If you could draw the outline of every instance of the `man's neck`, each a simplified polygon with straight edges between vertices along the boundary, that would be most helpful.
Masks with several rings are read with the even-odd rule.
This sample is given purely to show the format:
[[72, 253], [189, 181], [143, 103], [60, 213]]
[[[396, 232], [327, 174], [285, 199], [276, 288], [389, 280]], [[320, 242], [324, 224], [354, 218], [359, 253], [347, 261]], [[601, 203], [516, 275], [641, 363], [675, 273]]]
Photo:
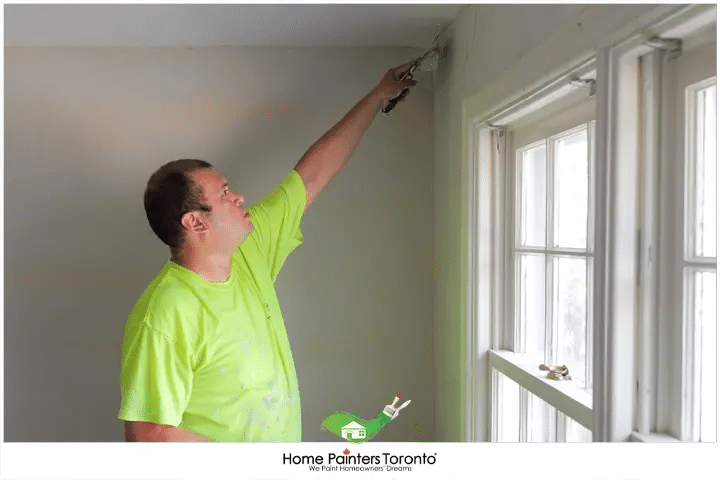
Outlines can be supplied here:
[[171, 256], [171, 261], [188, 269], [196, 273], [209, 282], [224, 282], [229, 279], [232, 265], [231, 259], [231, 255], [205, 252], [194, 249], [182, 249], [174, 252]]

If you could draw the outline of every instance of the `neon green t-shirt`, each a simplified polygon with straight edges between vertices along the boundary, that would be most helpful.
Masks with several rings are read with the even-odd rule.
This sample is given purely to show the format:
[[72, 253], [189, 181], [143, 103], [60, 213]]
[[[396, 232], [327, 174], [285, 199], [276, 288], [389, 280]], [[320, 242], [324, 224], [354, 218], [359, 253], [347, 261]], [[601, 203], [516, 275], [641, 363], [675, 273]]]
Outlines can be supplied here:
[[118, 418], [122, 420], [151, 422], [179, 427], [221, 442], [293, 442], [301, 440], [301, 409], [296, 372], [286, 331], [274, 286], [275, 279], [286, 258], [303, 240], [300, 224], [306, 201], [305, 185], [295, 170], [267, 196], [249, 208], [254, 230], [233, 255], [231, 275], [226, 282], [209, 282], [194, 272], [169, 261], [143, 293], [129, 316], [123, 341], [121, 373], [121, 405]]

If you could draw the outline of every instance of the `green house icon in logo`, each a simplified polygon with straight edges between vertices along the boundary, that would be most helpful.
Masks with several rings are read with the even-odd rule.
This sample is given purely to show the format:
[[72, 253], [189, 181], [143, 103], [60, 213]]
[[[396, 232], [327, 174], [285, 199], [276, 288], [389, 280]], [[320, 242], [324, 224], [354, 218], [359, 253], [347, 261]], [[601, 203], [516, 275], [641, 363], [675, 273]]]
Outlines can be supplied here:
[[354, 415], [344, 412], [339, 412], [329, 415], [322, 423], [322, 427], [330, 431], [336, 435], [349, 442], [356, 443], [362, 443], [371, 439], [375, 436], [382, 427], [398, 416], [400, 410], [406, 407], [410, 403], [410, 399], [398, 407], [394, 407], [400, 399], [401, 394], [399, 392], [395, 397], [392, 404], [386, 406], [376, 419], [368, 420], [364, 420]]
[[362, 439], [366, 439], [366, 427], [365, 427], [354, 421], [352, 421], [346, 425], [342, 428], [341, 433], [342, 438], [349, 440]]

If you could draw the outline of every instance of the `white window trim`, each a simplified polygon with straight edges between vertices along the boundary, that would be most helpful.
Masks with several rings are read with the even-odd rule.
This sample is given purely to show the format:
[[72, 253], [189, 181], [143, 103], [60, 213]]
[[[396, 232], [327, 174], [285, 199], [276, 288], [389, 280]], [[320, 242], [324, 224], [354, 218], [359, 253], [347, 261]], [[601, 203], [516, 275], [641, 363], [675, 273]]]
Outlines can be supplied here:
[[[634, 295], [628, 295], [628, 289], [618, 287], [631, 276], [623, 270], [623, 258], [626, 266], [638, 264], [641, 278], [648, 275], [648, 249], [642, 248], [643, 262], [640, 262], [640, 252], [631, 252], [629, 239], [635, 238], [632, 219], [617, 216], [625, 209], [635, 210], [638, 198], [631, 195], [640, 159], [649, 157], [655, 162], [661, 134], [658, 128], [657, 111], [645, 122], [643, 134], [647, 151], [638, 157], [635, 147], [639, 141], [638, 132], [625, 129], [628, 124], [636, 124], [637, 114], [634, 108], [644, 93], [637, 88], [638, 59], [653, 49], [644, 44], [651, 36], [672, 37], [715, 21], [716, 7], [708, 5], [692, 5], [658, 23], [650, 29], [639, 33], [616, 45], [600, 47], [598, 51], [598, 140], [597, 144], [598, 172], [597, 183], [608, 203], [598, 205], [598, 216], [614, 218], [604, 235], [599, 230], [596, 239], [607, 244], [598, 247], [598, 266], [597, 279], [604, 278], [606, 283], [600, 285], [605, 303], [596, 302], [595, 344], [599, 352], [605, 352], [607, 368], [595, 365], [595, 397], [597, 429], [594, 433], [595, 441], [622, 441], [630, 438], [637, 425], [645, 430], [633, 439], [646, 438], [653, 430], [649, 416], [659, 402], [666, 402], [665, 398], [658, 398], [654, 377], [658, 369], [651, 362], [661, 354], [653, 340], [657, 318], [651, 305], [642, 303], [639, 318], [640, 341], [638, 353], [645, 363], [639, 365], [637, 374], [638, 386], [632, 381], [636, 375], [620, 376], [613, 365], [632, 365], [635, 359], [634, 322], [619, 312], [630, 310]], [[658, 244], [659, 237], [654, 229], [645, 224], [643, 247]], [[649, 412], [634, 420], [633, 402], [637, 402], [637, 410]], [[651, 218], [658, 213], [649, 210], [644, 218]], [[657, 286], [652, 284], [645, 287], [649, 292]], [[603, 255], [608, 256], [604, 262], [599, 259]], [[606, 220], [599, 220], [598, 229]], [[647, 78], [658, 78], [654, 73]], [[658, 204], [651, 201], [652, 209]], [[653, 199], [646, 196], [643, 202]], [[646, 184], [653, 179], [643, 179]]]
[[638, 442], [661, 443], [680, 443], [679, 439], [670, 435], [662, 433], [652, 433], [644, 434], [636, 431], [631, 433], [630, 440], [632, 442]]
[[[670, 435], [656, 432], [658, 408], [669, 410], [672, 402], [659, 393], [658, 373], [660, 362], [668, 353], [658, 350], [657, 333], [667, 321], [663, 319], [665, 309], [658, 305], [659, 290], [657, 261], [662, 254], [659, 249], [661, 234], [658, 228], [659, 206], [658, 174], [660, 157], [667, 148], [661, 146], [661, 138], [666, 139], [670, 133], [661, 131], [659, 105], [662, 80], [659, 71], [665, 56], [643, 44], [649, 35], [636, 35], [620, 45], [600, 48], [605, 60], [598, 69], [606, 75], [603, 85], [626, 85], [625, 89], [601, 92], [598, 101], [605, 94], [604, 106], [608, 112], [607, 116], [615, 130], [602, 132], [605, 137], [602, 141], [611, 153], [609, 159], [624, 162], [633, 161], [632, 157], [612, 139], [622, 137], [619, 119], [624, 118], [623, 113], [618, 111], [618, 106], [635, 104], [642, 95], [644, 107], [643, 143], [640, 157], [644, 163], [641, 181], [643, 185], [641, 232], [638, 258], [640, 298], [638, 332], [637, 403], [635, 413], [635, 425], [630, 437], [634, 441], [657, 441], [674, 437]], [[694, 5], [654, 26], [651, 35], [667, 38], [681, 37], [714, 22], [716, 14], [715, 6]], [[609, 416], [617, 417], [619, 410], [626, 416], [630, 413], [622, 409], [621, 402], [611, 402], [624, 387], [609, 379], [605, 394], [611, 409]], [[631, 70], [643, 56], [642, 74], [643, 84], [639, 95], [632, 86], [635, 74]], [[689, 425], [689, 409], [684, 408], [678, 417], [681, 424]], [[616, 430], [603, 432], [609, 440], [618, 440], [624, 433]], [[680, 439], [689, 440], [688, 434], [680, 433]], [[675, 384], [670, 387], [675, 391], [681, 385]], [[625, 138], [626, 142], [633, 143], [633, 138]], [[605, 340], [612, 333], [604, 332]], [[687, 366], [689, 356], [683, 360]], [[682, 431], [675, 426], [674, 431]]]
[[[701, 361], [700, 337], [697, 332], [698, 326], [694, 320], [694, 294], [692, 296], [693, 272], [683, 272], [683, 290], [688, 297], [683, 303], [682, 328], [682, 345], [683, 369], [681, 398], [685, 399], [681, 413], [681, 438], [685, 440], [700, 441], [700, 428], [698, 411], [700, 410], [700, 381], [697, 367]], [[691, 203], [697, 192], [695, 169], [695, 154], [697, 146], [695, 133], [696, 129], [695, 123], [697, 106], [695, 96], [698, 91], [708, 86], [716, 84], [716, 76], [689, 86], [685, 93], [685, 102], [682, 106], [686, 114], [684, 130], [685, 144], [685, 185], [690, 187], [685, 189], [684, 202], [684, 241], [685, 247], [681, 267], [683, 271], [690, 267], [697, 271], [717, 271], [717, 257], [696, 257], [693, 252], [696, 239], [694, 228], [696, 218]]]
[[[617, 231], [604, 231], [608, 214], [614, 215], [618, 208], [618, 199], [623, 199], [630, 192], [622, 191], [623, 184], [631, 183], [618, 174], [619, 148], [630, 146], [630, 152], [637, 150], [631, 141], [637, 135], [623, 136], [623, 132], [611, 131], [610, 126], [619, 116], [624, 101], [638, 98], [638, 89], [620, 82], [619, 71], [632, 54], [636, 57], [649, 51], [643, 44], [651, 35], [661, 35], [689, 19], [716, 16], [715, 5], [690, 5], [667, 10], [667, 17], [651, 27], [643, 25], [620, 42], [598, 48], [598, 102], [595, 186], [615, 201], [607, 205], [597, 205], [595, 212], [595, 279], [602, 281], [601, 296], [595, 295], [594, 386], [594, 418], [593, 441], [633, 440], [638, 441], [655, 441], [664, 435], [634, 433], [635, 374], [629, 375], [622, 362], [628, 360], [634, 365], [635, 347], [623, 353], [618, 352], [620, 343], [634, 343], [634, 332], [624, 339], [623, 335], [634, 328], [634, 320], [625, 329], [616, 315], [621, 308], [630, 306], [630, 311], [636, 313], [628, 301], [636, 296], [636, 287], [630, 293], [621, 291], [620, 299], [612, 297], [610, 289], [618, 276], [635, 275], [638, 255], [635, 247], [622, 253], [632, 258], [631, 268], [622, 270], [617, 253], [618, 242], [630, 223]], [[471, 441], [490, 437], [490, 416], [476, 410], [475, 405], [481, 397], [491, 405], [492, 392], [488, 385], [492, 377], [488, 357], [480, 353], [501, 348], [508, 333], [493, 327], [492, 320], [506, 308], [499, 293], [507, 264], [496, 255], [507, 235], [507, 227], [490, 229], [488, 223], [502, 214], [507, 199], [500, 187], [509, 173], [504, 171], [503, 162], [490, 163], [493, 155], [481, 146], [490, 142], [489, 120], [501, 113], [509, 113], [504, 107], [481, 115], [472, 115], [472, 101], [463, 105], [463, 123], [466, 127], [463, 148], [468, 167], [463, 173], [468, 179], [468, 240], [470, 246], [466, 274], [468, 307], [468, 351], [467, 417], [471, 422], [467, 438]], [[534, 89], [513, 104], [531, 104], [533, 95], [542, 96], [552, 81]], [[641, 338], [651, 338], [652, 331], [641, 327]], [[630, 232], [630, 238], [638, 238], [635, 229]], [[492, 332], [488, 339], [478, 332]], [[637, 167], [637, 154], [630, 165]], [[614, 159], [615, 170], [607, 172]], [[610, 197], [606, 193], [618, 193], [618, 197]], [[639, 180], [636, 173], [629, 180]], [[630, 204], [637, 206], [638, 198]]]
[[[589, 90], [580, 91], [569, 83], [569, 79], [575, 77], [585, 78], [594, 76], [594, 59], [590, 57], [558, 76], [536, 91], [525, 97], [521, 104], [515, 104], [475, 124], [472, 137], [477, 140], [470, 151], [479, 153], [482, 158], [476, 164], [479, 181], [473, 185], [474, 198], [480, 198], [478, 214], [471, 220], [471, 231], [481, 226], [479, 247], [475, 242], [477, 258], [484, 258], [492, 251], [494, 258], [503, 260], [492, 263], [492, 283], [485, 276], [476, 280], [477, 295], [474, 304], [475, 311], [484, 313], [478, 321], [492, 326], [492, 345], [489, 349], [488, 378], [492, 379], [492, 370], [502, 365], [502, 372], [512, 372], [508, 377], [523, 381], [520, 385], [571, 418], [587, 428], [592, 429], [592, 411], [589, 392], [573, 385], [571, 381], [561, 386], [539, 380], [531, 384], [524, 383], [531, 378], [541, 378], [527, 373], [531, 367], [523, 355], [510, 352], [501, 352], [501, 348], [516, 348], [514, 322], [501, 322], [510, 312], [514, 312], [512, 296], [502, 294], [513, 289], [511, 277], [502, 273], [515, 271], [513, 249], [507, 248], [507, 239], [513, 238], [514, 222], [505, 221], [507, 209], [516, 204], [512, 196], [515, 189], [507, 187], [516, 183], [514, 162], [508, 162], [507, 156], [515, 157], [515, 152], [505, 152], [507, 137], [502, 127], [494, 127], [495, 123], [505, 124], [532, 114], [549, 105], [548, 98], [558, 102], [573, 95], [577, 98], [589, 95]], [[497, 393], [490, 387], [487, 392], [488, 404], [488, 430], [492, 434], [492, 421], [496, 418], [495, 403], [491, 398]], [[482, 309], [477, 301], [492, 305], [490, 309]], [[578, 398], [586, 399], [581, 410], [578, 406]], [[532, 363], [533, 373], [539, 372], [538, 364]], [[593, 215], [593, 208], [587, 213], [590, 222]], [[594, 137], [594, 132], [588, 131], [589, 140]], [[590, 182], [589, 195], [595, 189]], [[562, 132], [553, 132], [548, 136], [553, 137]], [[593, 239], [589, 239], [589, 249], [594, 244]], [[473, 338], [479, 346], [483, 340]], [[472, 392], [478, 387], [474, 383]]]
[[572, 381], [560, 380], [550, 380], [538, 368], [538, 364], [525, 355], [506, 350], [491, 350], [489, 364], [490, 368], [496, 370], [514, 381], [533, 394], [550, 404], [558, 410], [590, 430], [593, 428], [592, 394], [587, 390], [577, 387]]
[[[544, 139], [528, 144], [523, 141], [517, 142], [513, 135], [509, 135], [515, 151], [515, 161], [511, 164], [519, 165], [524, 151], [542, 145], [547, 146], [547, 156], [550, 167], [547, 173], [546, 204], [546, 247], [537, 247], [521, 246], [521, 225], [518, 221], [510, 222], [510, 228], [514, 228], [514, 249], [508, 248], [506, 265], [510, 268], [515, 268], [514, 283], [509, 278], [508, 285], [509, 291], [516, 292], [518, 270], [514, 260], [517, 253], [539, 253], [548, 255], [547, 262], [551, 261], [550, 257], [554, 255], [572, 256], [586, 260], [586, 278], [592, 278], [593, 266], [593, 251], [594, 201], [588, 201], [587, 222], [587, 237], [586, 248], [554, 247], [553, 231], [555, 227], [549, 226], [558, 220], [553, 215], [554, 209], [555, 187], [549, 186], [555, 182], [553, 153], [555, 140], [582, 131], [587, 131], [587, 145], [592, 147], [595, 137], [595, 120], [588, 118], [589, 113], [587, 107], [594, 102], [585, 100], [576, 105], [582, 113], [568, 116], [561, 114], [552, 116], [553, 118], [562, 117], [566, 127], [569, 121], [575, 125], [575, 119], [582, 118], [580, 124], [567, 129], [559, 128], [556, 124], [553, 129], [544, 131], [540, 126], [532, 125], [532, 131], [540, 131]], [[587, 390], [592, 390], [592, 314], [592, 289], [587, 288], [586, 309], [587, 327], [586, 332], [587, 360], [585, 375]], [[521, 326], [518, 321], [519, 299], [515, 298], [511, 309], [516, 313], [514, 321], [509, 322], [508, 330], [512, 332], [512, 351], [523, 351]], [[513, 169], [514, 178], [511, 183], [506, 183], [507, 190], [515, 193], [514, 215], [518, 215], [522, 177]], [[588, 180], [588, 198], [593, 200], [594, 182], [592, 171], [594, 163], [594, 148], [588, 148], [588, 165], [590, 169]], [[552, 291], [548, 288], [545, 301], [546, 309], [546, 318], [552, 318]], [[551, 335], [547, 334], [545, 352], [550, 352], [552, 344]], [[546, 360], [556, 363], [563, 363], [559, 360], [551, 360], [551, 356], [545, 356]], [[546, 332], [550, 333], [551, 322], [546, 322]], [[546, 267], [547, 276], [551, 275], [551, 269]], [[497, 321], [504, 317], [497, 316]], [[548, 277], [547, 284], [552, 280]], [[520, 327], [512, 331], [515, 326]]]

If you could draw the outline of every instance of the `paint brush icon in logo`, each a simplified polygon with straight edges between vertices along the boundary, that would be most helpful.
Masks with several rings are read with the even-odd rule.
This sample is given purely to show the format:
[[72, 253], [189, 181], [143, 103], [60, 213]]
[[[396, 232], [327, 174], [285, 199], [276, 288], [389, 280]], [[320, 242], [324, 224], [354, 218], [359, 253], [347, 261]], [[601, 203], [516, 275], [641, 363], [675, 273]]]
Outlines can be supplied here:
[[389, 423], [398, 416], [400, 410], [406, 407], [410, 403], [410, 399], [398, 407], [395, 406], [401, 398], [401, 393], [397, 393], [393, 400], [392, 404], [386, 406], [376, 419], [370, 420], [364, 420], [354, 415], [344, 412], [335, 413], [327, 417], [322, 423], [322, 427], [334, 433], [340, 437], [350, 442], [357, 443], [361, 443], [369, 440], [375, 436], [383, 426]]

